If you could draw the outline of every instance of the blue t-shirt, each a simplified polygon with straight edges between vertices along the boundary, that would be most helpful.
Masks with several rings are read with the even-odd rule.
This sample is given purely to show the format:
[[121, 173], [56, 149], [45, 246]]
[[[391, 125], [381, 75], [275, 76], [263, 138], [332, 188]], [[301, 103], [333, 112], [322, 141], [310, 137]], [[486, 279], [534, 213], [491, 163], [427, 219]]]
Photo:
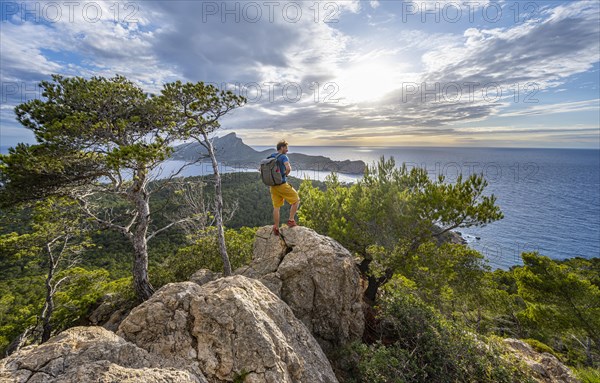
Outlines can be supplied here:
[[[282, 177], [282, 182], [286, 182], [287, 180], [286, 173], [286, 169], [284, 164], [285, 162], [289, 162], [289, 158], [284, 154], [283, 154], [279, 156], [278, 160], [277, 160]], [[276, 152], [271, 155], [267, 158], [275, 158], [280, 153]]]

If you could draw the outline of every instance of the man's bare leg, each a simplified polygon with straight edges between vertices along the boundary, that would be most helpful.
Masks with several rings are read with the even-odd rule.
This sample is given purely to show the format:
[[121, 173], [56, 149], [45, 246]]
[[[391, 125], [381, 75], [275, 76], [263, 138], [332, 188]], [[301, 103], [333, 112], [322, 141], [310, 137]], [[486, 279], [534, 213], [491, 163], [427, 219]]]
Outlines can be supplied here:
[[290, 221], [291, 221], [295, 220], [295, 216], [299, 206], [299, 201], [300, 203], [299, 199], [297, 202], [291, 205], [290, 212]]
[[280, 212], [280, 208], [278, 208], [278, 207], [273, 209], [274, 229], [275, 228], [279, 229]]

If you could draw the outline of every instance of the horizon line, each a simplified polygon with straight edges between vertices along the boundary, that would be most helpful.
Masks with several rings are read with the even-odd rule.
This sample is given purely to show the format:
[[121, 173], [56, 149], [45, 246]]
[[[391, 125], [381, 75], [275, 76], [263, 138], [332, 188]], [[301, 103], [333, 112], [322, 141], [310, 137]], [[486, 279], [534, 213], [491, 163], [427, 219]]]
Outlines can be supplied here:
[[[554, 149], [577, 150], [600, 150], [600, 146], [596, 147], [535, 147], [499, 146], [438, 146], [416, 145], [289, 145], [292, 147], [313, 147], [317, 148], [320, 147], [327, 148], [325, 147], [369, 148], [381, 149], [390, 148], [432, 148], [467, 149]], [[276, 145], [268, 144], [269, 145], [259, 144], [249, 144], [244, 142], [244, 144], [250, 147], [264, 147], [268, 148], [270, 147], [275, 149]], [[14, 145], [0, 145], [0, 148], [6, 149], [14, 147], [19, 144], [37, 145], [35, 143], [21, 142]]]
[[[437, 146], [415, 145], [388, 145], [384, 146], [372, 145], [369, 146], [365, 145], [289, 145], [292, 147], [338, 147], [361, 148], [444, 148], [477, 149], [565, 149], [572, 150], [570, 149], [579, 150], [600, 150], [600, 147], [523, 147], [501, 146]], [[265, 145], [245, 144], [251, 147], [271, 147], [275, 148], [275, 145]]]

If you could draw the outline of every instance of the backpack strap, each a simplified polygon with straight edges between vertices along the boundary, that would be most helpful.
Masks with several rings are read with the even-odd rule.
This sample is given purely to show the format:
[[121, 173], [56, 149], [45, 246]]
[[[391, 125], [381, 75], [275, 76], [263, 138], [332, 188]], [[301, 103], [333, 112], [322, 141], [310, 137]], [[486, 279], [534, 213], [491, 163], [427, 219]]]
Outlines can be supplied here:
[[280, 153], [275, 157], [277, 166], [279, 166], [279, 160], [280, 156], [284, 155], [282, 154], [284, 153]]
[[275, 158], [277, 163], [279, 161], [279, 157], [283, 155], [283, 153], [279, 153], [274, 157], [272, 157], [270, 156], [266, 158]]

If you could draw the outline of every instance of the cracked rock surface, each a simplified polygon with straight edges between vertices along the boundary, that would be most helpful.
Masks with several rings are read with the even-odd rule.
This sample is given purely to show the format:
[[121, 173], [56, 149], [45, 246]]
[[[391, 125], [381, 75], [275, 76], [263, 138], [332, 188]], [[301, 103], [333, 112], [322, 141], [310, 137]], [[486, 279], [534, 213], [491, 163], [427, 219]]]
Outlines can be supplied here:
[[283, 228], [281, 237], [272, 235], [270, 226], [258, 231], [251, 265], [238, 270], [235, 276], [224, 278], [207, 270], [201, 270], [194, 275], [193, 282], [174, 283], [162, 287], [147, 301], [132, 310], [120, 324], [116, 334], [101, 327], [76, 327], [65, 331], [41, 345], [27, 347], [0, 361], [0, 382], [37, 383], [43, 382], [62, 383], [107, 382], [148, 383], [222, 383], [226, 382], [267, 383], [338, 383], [324, 351], [361, 337], [364, 326], [361, 283], [358, 271], [349, 252], [335, 241], [304, 227]]
[[220, 279], [201, 285], [190, 282], [168, 284], [155, 293], [150, 299], [134, 309], [120, 325], [118, 334], [140, 347], [167, 360], [174, 358], [185, 359], [187, 366], [197, 366], [210, 382], [228, 382], [245, 375], [244, 383], [328, 383], [337, 381], [327, 358], [304, 324], [295, 317], [291, 309], [259, 281], [239, 275]]
[[161, 359], [130, 343], [102, 327], [75, 327], [65, 331], [39, 346], [27, 347], [0, 361], [0, 382], [31, 383], [104, 382], [159, 383], [205, 383], [206, 381], [202, 375], [179, 369], [166, 367]]
[[511, 338], [503, 339], [505, 344], [509, 346], [517, 356], [529, 366], [534, 378], [541, 383], [579, 383], [580, 381], [575, 377], [570, 369], [562, 363], [553, 355], [549, 353], [540, 353], [536, 351], [528, 344], [520, 340]]
[[273, 234], [271, 226], [264, 226], [257, 231], [253, 254], [253, 259], [250, 265], [236, 270], [236, 273], [260, 280], [266, 286], [288, 304], [297, 318], [305, 324], [326, 352], [353, 340], [361, 338], [364, 330], [364, 318], [362, 304], [363, 291], [359, 272], [350, 253], [336, 241], [305, 227], [281, 228], [281, 238]]

